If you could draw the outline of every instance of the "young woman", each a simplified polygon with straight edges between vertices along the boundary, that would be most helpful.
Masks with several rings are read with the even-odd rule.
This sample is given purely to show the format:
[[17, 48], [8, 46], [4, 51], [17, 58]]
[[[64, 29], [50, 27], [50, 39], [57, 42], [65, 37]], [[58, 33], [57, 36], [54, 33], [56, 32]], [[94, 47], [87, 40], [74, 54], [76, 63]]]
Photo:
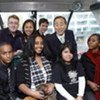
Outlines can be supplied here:
[[87, 52], [82, 55], [81, 59], [83, 66], [85, 70], [87, 83], [86, 89], [85, 98], [84, 100], [100, 100], [100, 34], [92, 34], [89, 38], [87, 42], [89, 49]]
[[34, 37], [34, 41], [32, 42], [32, 46], [31, 46], [33, 51], [32, 55], [27, 58], [22, 58], [20, 65], [18, 66], [17, 73], [17, 81], [18, 87], [20, 91], [20, 93], [19, 97], [23, 99], [24, 97], [29, 96], [30, 96], [36, 100], [44, 99], [44, 95], [40, 93], [42, 92], [40, 91], [39, 90], [38, 92], [37, 87], [42, 84], [47, 84], [48, 86], [48, 91], [47, 89], [48, 94], [51, 94], [53, 90], [53, 86], [54, 87], [52, 83], [51, 82], [52, 71], [51, 66], [48, 60], [43, 56], [42, 57], [42, 52], [44, 47], [44, 43], [43, 38], [41, 35], [37, 34]]
[[24, 41], [24, 50], [23, 50], [25, 53], [29, 53], [30, 49], [31, 49], [30, 44], [32, 40], [33, 42], [33, 36], [35, 32], [35, 23], [32, 21], [34, 20], [28, 19], [23, 23], [22, 31], [23, 29]]
[[84, 93], [85, 83], [84, 73], [83, 69], [81, 65], [78, 61], [74, 61], [73, 50], [69, 44], [62, 44], [59, 52], [58, 59], [58, 60], [55, 65], [53, 69], [53, 81], [55, 85], [55, 87], [57, 91], [57, 100], [83, 100], [82, 98]]
[[[23, 23], [22, 32], [23, 30], [23, 48], [22, 52], [17, 53], [17, 54], [18, 55], [14, 56], [14, 60], [13, 61], [14, 67], [17, 67], [17, 65], [20, 61], [21, 59], [21, 55], [26, 56], [27, 56], [32, 52], [31, 49], [30, 45], [33, 40], [33, 35], [35, 31], [35, 23], [32, 21], [34, 20], [28, 19]], [[20, 44], [19, 43], [19, 45], [20, 45]]]

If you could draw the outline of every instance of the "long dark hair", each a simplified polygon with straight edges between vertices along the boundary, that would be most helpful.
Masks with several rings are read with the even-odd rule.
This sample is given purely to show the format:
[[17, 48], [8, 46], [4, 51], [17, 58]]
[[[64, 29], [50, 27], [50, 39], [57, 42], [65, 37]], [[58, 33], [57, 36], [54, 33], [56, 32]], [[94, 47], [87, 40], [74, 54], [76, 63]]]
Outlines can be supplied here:
[[23, 24], [22, 29], [24, 37], [27, 37], [26, 32], [25, 34], [24, 28], [27, 22], [28, 23], [32, 23], [32, 24], [34, 28], [34, 32], [33, 30], [32, 35], [35, 33], [36, 29], [36, 27], [34, 21], [30, 19], [29, 19], [25, 20], [25, 22]]
[[[74, 49], [72, 47], [69, 43], [65, 43], [61, 45], [60, 49], [58, 54], [57, 63], [59, 63], [63, 65], [62, 68], [63, 66], [64, 70], [67, 64], [65, 64], [65, 62], [62, 57], [62, 53], [64, 49], [68, 48], [73, 55], [74, 55]], [[72, 60], [70, 62], [72, 66], [72, 69], [75, 69], [77, 65], [77, 61], [73, 58], [75, 57], [73, 56]]]
[[[35, 44], [35, 41], [37, 37], [41, 37], [43, 40], [44, 43], [44, 36], [41, 35], [37, 33], [35, 35], [34, 33], [32, 40], [31, 38], [29, 42], [28, 40], [28, 46], [27, 47], [29, 48], [25, 48], [28, 50], [24, 50], [23, 54], [25, 58], [26, 57], [32, 57], [34, 60], [35, 56], [35, 52], [34, 48]], [[43, 53], [42, 51], [41, 54]]]
[[[35, 53], [36, 53], [34, 49], [35, 43], [35, 41], [37, 37], [41, 37], [43, 41], [43, 46], [44, 44], [44, 36], [37, 33], [34, 35], [34, 39], [32, 44], [32, 48], [33, 52], [32, 51], [33, 55], [33, 58], [35, 58]], [[43, 53], [43, 49], [41, 53], [40, 55], [44, 54]]]

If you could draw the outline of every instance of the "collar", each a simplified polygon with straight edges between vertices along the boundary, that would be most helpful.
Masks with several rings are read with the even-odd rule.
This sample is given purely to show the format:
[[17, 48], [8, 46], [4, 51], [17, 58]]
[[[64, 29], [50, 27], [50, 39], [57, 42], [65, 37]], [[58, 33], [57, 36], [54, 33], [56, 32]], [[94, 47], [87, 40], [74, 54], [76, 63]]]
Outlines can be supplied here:
[[65, 32], [64, 34], [60, 36], [61, 35], [56, 34], [56, 35], [58, 39], [63, 38], [64, 40], [65, 36]]
[[44, 33], [43, 33], [39, 30], [38, 30], [40, 34], [40, 35], [44, 35]]
[[16, 33], [15, 31], [14, 33], [9, 30], [9, 28], [7, 28], [9, 32], [7, 33], [12, 36], [13, 36], [12, 34], [16, 35], [13, 37], [16, 37], [18, 34], [16, 29]]
[[0, 68], [6, 71], [8, 68], [8, 66], [1, 61], [0, 62]]

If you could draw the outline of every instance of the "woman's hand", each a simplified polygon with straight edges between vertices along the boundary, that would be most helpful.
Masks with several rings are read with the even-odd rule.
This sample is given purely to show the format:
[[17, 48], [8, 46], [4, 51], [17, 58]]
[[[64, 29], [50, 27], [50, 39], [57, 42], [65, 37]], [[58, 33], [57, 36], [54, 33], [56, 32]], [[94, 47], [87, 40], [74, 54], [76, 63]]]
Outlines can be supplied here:
[[26, 84], [20, 84], [19, 87], [20, 91], [21, 91], [25, 94], [30, 97], [32, 97], [36, 99], [40, 99], [43, 100], [44, 99], [44, 95], [43, 92], [39, 91], [32, 91], [28, 86], [27, 88]]
[[84, 99], [80, 96], [79, 96], [74, 100], [82, 100]]
[[22, 53], [24, 51], [20, 50], [16, 50], [18, 51], [14, 52], [14, 55], [17, 55]]
[[88, 83], [88, 84], [93, 91], [98, 91], [100, 87], [100, 86], [95, 83], [91, 81], [87, 81]]
[[46, 84], [48, 85], [47, 93], [50, 94], [53, 92], [54, 88], [54, 84], [50, 83]]
[[44, 99], [44, 95], [42, 91], [34, 91], [33, 94], [33, 98], [39, 99], [43, 100]]

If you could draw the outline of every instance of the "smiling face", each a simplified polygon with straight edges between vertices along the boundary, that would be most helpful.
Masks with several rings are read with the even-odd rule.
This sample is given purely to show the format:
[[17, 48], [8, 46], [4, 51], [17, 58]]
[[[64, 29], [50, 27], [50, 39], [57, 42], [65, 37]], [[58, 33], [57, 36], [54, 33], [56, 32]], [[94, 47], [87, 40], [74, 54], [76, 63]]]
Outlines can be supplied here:
[[62, 55], [62, 59], [66, 62], [64, 63], [70, 63], [73, 58], [73, 54], [70, 52], [69, 48], [66, 47], [62, 52], [61, 57]]
[[13, 57], [13, 51], [11, 45], [6, 44], [0, 47], [0, 61], [4, 63], [5, 64], [9, 64], [11, 61]]
[[95, 35], [93, 36], [91, 36], [88, 41], [88, 45], [89, 49], [94, 50], [92, 49], [96, 49], [100, 47], [100, 42], [97, 36]]
[[39, 30], [41, 33], [45, 33], [47, 31], [48, 27], [48, 23], [44, 22], [45, 23], [41, 23], [40, 27], [39, 25]]
[[19, 26], [19, 20], [11, 17], [8, 21], [8, 26], [10, 31], [12, 32], [16, 32]]
[[67, 26], [64, 19], [62, 18], [58, 18], [54, 20], [54, 28], [57, 34], [59, 35], [63, 35], [66, 29], [66, 25]]
[[32, 23], [31, 22], [27, 22], [24, 27], [24, 31], [27, 36], [31, 36], [34, 30], [34, 27]]
[[35, 38], [35, 40], [34, 49], [36, 53], [37, 54], [41, 54], [42, 51], [44, 46], [42, 37], [38, 36]]

